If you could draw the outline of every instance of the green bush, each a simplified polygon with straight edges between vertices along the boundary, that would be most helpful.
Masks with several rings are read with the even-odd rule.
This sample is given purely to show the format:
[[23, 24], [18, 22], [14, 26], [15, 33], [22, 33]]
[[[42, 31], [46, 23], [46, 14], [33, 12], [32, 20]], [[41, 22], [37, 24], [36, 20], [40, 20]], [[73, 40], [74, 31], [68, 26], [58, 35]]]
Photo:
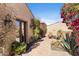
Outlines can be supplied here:
[[34, 37], [36, 40], [40, 38], [41, 38], [41, 29], [38, 27], [37, 26], [34, 30]]
[[41, 38], [42, 36], [43, 38], [43, 31], [40, 27], [40, 23], [39, 19], [34, 19], [34, 21], [33, 21], [35, 26], [33, 30], [33, 38], [32, 36], [33, 40], [37, 40]]
[[36, 27], [40, 26], [40, 22], [37, 18], [36, 20], [35, 18], [34, 23]]
[[36, 27], [34, 31], [34, 33], [40, 34], [40, 28], [38, 27]]
[[28, 45], [23, 42], [22, 43], [18, 42], [17, 43], [16, 41], [12, 43], [11, 52], [15, 55], [17, 55], [21, 54], [21, 53], [26, 51], [27, 46]]

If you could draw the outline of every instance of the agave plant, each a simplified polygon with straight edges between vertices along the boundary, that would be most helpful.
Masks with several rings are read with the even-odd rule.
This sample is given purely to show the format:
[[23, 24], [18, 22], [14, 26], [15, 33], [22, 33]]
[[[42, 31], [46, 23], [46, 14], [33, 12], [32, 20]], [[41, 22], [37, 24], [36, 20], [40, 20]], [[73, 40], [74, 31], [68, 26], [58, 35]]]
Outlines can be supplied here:
[[74, 53], [77, 47], [76, 45], [75, 38], [74, 36], [69, 36], [71, 37], [67, 38], [63, 41], [63, 45], [66, 50], [73, 55], [74, 55]]

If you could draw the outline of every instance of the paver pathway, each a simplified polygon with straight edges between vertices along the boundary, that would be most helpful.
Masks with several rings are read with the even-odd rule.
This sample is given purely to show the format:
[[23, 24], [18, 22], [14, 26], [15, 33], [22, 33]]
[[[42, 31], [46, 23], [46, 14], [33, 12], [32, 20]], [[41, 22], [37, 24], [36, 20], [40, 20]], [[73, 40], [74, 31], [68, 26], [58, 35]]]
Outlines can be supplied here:
[[35, 44], [38, 44], [38, 46], [34, 48], [28, 53], [22, 54], [24, 56], [70, 56], [70, 54], [64, 50], [63, 49], [59, 50], [53, 50], [51, 49], [51, 45], [52, 39], [49, 39], [46, 37], [41, 40], [44, 40]]

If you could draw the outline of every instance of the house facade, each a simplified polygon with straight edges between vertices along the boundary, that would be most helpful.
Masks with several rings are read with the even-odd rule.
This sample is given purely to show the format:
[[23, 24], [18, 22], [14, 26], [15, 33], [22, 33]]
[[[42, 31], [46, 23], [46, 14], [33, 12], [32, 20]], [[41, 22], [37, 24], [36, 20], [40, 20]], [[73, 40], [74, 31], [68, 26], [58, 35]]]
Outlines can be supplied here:
[[[32, 22], [34, 18], [34, 17], [32, 13], [28, 7], [27, 4], [21, 3], [13, 3], [9, 4], [11, 3], [7, 4], [8, 3], [4, 4], [2, 4], [4, 3], [0, 4], [0, 47], [2, 50], [3, 55], [9, 55], [11, 44], [12, 42], [18, 40], [26, 43], [30, 43], [32, 41], [31, 38], [33, 35], [33, 33], [32, 24], [33, 26]], [[16, 32], [16, 31], [18, 27], [18, 38]]]

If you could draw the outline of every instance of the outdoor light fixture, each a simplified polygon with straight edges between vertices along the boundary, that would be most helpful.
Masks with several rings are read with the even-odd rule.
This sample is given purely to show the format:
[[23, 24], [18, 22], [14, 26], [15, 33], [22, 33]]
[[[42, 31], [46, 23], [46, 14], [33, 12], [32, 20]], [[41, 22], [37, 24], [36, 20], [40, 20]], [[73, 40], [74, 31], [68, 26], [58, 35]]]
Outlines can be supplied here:
[[5, 18], [4, 22], [5, 26], [10, 27], [12, 26], [12, 22], [11, 17], [8, 13], [5, 17]]
[[34, 25], [32, 24], [31, 23], [30, 28], [34, 29]]
[[35, 27], [34, 23], [34, 19], [31, 19], [31, 23], [30, 28], [34, 29]]

